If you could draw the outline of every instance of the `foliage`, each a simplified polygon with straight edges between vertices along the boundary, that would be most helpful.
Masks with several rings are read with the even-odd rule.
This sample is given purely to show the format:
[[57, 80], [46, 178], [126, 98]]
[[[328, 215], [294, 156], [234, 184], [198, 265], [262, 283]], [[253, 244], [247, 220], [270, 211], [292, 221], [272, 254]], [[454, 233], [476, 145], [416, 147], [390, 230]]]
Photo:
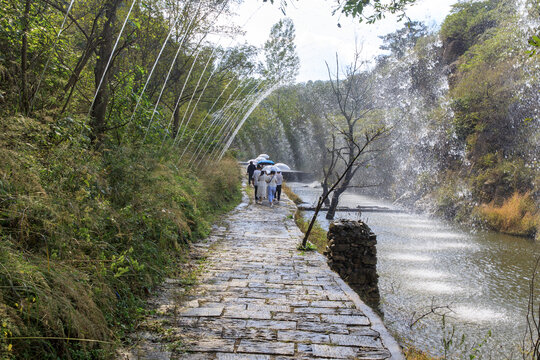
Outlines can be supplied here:
[[143, 311], [143, 297], [168, 274], [180, 267], [187, 250], [186, 243], [207, 236], [213, 216], [229, 209], [240, 200], [239, 177], [234, 160], [226, 159], [214, 169], [207, 169], [199, 174], [175, 167], [175, 154], [150, 147], [138, 149], [111, 145], [101, 153], [86, 150], [87, 143], [67, 140], [57, 145], [57, 139], [66, 129], [59, 130], [56, 123], [22, 117], [0, 118], [0, 152], [5, 160], [0, 165], [0, 309], [3, 327], [8, 335], [0, 339], [0, 348], [7, 349], [17, 358], [48, 358], [90, 355], [102, 358], [112, 356], [113, 345], [130, 330]]
[[404, 27], [395, 32], [383, 36], [379, 36], [383, 42], [379, 49], [385, 50], [389, 50], [391, 54], [395, 56], [399, 59], [405, 55], [407, 50], [415, 46], [416, 42], [421, 38], [427, 36], [427, 28], [425, 24], [417, 21], [407, 21]]
[[[382, 19], [388, 14], [398, 14], [398, 21], [400, 21], [406, 17], [405, 10], [407, 7], [414, 4], [417, 0], [393, 0], [388, 3], [381, 0], [344, 0], [346, 1], [335, 0], [335, 6], [333, 12], [333, 14], [340, 12], [347, 16], [351, 16], [357, 18], [361, 22], [365, 21], [370, 24]], [[280, 0], [280, 9], [285, 15], [288, 2], [288, 0]], [[269, 0], [273, 4], [276, 0]], [[265, 2], [268, 0], [262, 0]]]
[[287, 184], [285, 183], [282, 184], [282, 189], [289, 199], [293, 201], [296, 205], [302, 204], [303, 203], [302, 199], [291, 190], [289, 186], [285, 185]]
[[437, 359], [422, 351], [410, 344], [406, 344], [404, 347], [404, 353], [405, 359], [410, 360], [432, 360]]
[[298, 73], [299, 67], [299, 59], [296, 53], [296, 46], [294, 42], [295, 38], [295, 31], [293, 22], [288, 18], [282, 19], [271, 28], [270, 37], [264, 45], [264, 51], [266, 59], [266, 66], [264, 70], [264, 75], [278, 83], [292, 82]]
[[479, 206], [476, 210], [482, 220], [486, 222], [489, 227], [494, 230], [514, 235], [527, 236], [533, 236], [540, 231], [540, 212], [536, 206], [530, 193], [520, 193], [516, 191], [511, 197], [507, 199], [499, 206], [495, 205], [493, 202]]
[[484, 1], [470, 1], [460, 2], [453, 5], [451, 13], [444, 21], [441, 27], [440, 34], [443, 41], [448, 42], [458, 40], [464, 43], [464, 49], [467, 49], [474, 44], [477, 39], [489, 29], [497, 25], [497, 16], [494, 11], [500, 2], [499, 0], [488, 0]]
[[[302, 248], [305, 250], [312, 250], [316, 249], [318, 252], [323, 253], [326, 251], [327, 243], [327, 233], [317, 221], [315, 223], [310, 231], [306, 244], [306, 248]], [[304, 219], [301, 211], [297, 210], [294, 215], [295, 221], [297, 225], [304, 234], [307, 232], [309, 226], [309, 222]]]

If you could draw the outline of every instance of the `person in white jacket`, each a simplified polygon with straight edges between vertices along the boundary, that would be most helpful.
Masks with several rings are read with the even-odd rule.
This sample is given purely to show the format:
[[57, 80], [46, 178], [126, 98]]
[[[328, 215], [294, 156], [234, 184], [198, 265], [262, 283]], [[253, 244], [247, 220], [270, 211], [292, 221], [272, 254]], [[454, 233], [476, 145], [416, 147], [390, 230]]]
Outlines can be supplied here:
[[263, 200], [267, 197], [267, 184], [265, 181], [265, 175], [266, 177], [265, 171], [260, 170], [262, 171], [258, 177], [257, 186], [257, 192], [258, 202], [262, 204]]
[[272, 170], [269, 175], [265, 175], [265, 181], [267, 184], [268, 188], [267, 193], [268, 191], [268, 199], [270, 203], [270, 206], [273, 207], [273, 203], [276, 191], [277, 183], [277, 178], [276, 171]]

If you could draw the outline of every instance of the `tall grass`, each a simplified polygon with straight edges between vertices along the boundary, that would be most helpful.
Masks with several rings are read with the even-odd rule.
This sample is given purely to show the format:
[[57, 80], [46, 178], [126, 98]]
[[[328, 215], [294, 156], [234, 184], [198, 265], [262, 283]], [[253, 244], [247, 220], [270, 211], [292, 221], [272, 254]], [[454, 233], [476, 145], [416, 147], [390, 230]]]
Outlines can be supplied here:
[[507, 199], [499, 206], [495, 205], [493, 202], [489, 204], [484, 204], [478, 207], [477, 211], [480, 217], [488, 226], [494, 230], [509, 234], [523, 236], [533, 236], [539, 232], [540, 228], [540, 212], [529, 192], [522, 194], [516, 191], [511, 197]]
[[144, 299], [165, 277], [180, 271], [188, 250], [187, 244], [208, 234], [215, 216], [234, 207], [241, 199], [239, 175], [235, 160], [226, 159], [210, 168], [191, 171], [177, 164], [177, 154], [172, 150], [161, 150], [150, 145], [140, 148], [109, 145], [100, 152], [93, 151], [88, 144], [70, 139], [57, 140], [51, 123], [19, 117], [0, 120], [0, 250], [0, 358], [80, 359], [113, 357], [115, 344], [123, 340], [124, 334], [132, 330], [137, 319], [144, 314]]
[[[317, 221], [313, 227], [307, 240], [312, 243], [316, 248], [318, 252], [323, 253], [326, 249], [328, 240], [327, 239], [327, 231], [323, 229], [321, 225]], [[309, 226], [309, 222], [304, 219], [301, 211], [297, 209], [294, 215], [295, 222], [302, 232], [305, 233]], [[282, 188], [288, 198], [292, 200], [295, 204], [299, 204], [303, 203], [302, 199], [297, 195], [285, 184], [283, 184]]]

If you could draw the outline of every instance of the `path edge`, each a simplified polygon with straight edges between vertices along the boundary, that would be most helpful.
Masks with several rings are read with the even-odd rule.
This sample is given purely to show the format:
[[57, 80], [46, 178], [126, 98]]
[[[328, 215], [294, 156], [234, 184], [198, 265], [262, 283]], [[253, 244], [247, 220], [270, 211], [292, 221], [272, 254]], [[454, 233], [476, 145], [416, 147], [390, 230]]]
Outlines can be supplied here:
[[390, 333], [384, 324], [380, 316], [375, 313], [372, 308], [365, 304], [354, 290], [334, 271], [326, 264], [327, 258], [318, 252], [317, 255], [326, 260], [325, 263], [332, 273], [336, 281], [358, 309], [362, 311], [371, 322], [371, 328], [376, 331], [379, 332], [381, 340], [387, 349], [391, 352], [391, 357], [386, 360], [405, 360], [401, 347], [395, 338]]

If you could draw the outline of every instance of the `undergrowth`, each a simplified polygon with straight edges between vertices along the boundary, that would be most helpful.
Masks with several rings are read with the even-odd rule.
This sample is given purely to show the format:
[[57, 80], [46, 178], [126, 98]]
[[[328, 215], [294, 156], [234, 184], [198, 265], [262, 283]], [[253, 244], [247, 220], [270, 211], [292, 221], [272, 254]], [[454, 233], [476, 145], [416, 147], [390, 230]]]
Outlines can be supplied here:
[[511, 197], [507, 199], [499, 206], [492, 202], [488, 204], [484, 204], [478, 207], [477, 211], [481, 219], [492, 229], [501, 232], [513, 235], [528, 236], [538, 235], [540, 230], [540, 214], [532, 198], [530, 193], [521, 194], [516, 191]]
[[177, 164], [177, 154], [170, 150], [149, 146], [139, 148], [108, 144], [98, 152], [86, 143], [60, 136], [51, 122], [20, 117], [0, 119], [0, 257], [0, 359], [23, 358], [58, 359], [112, 358], [116, 346], [144, 313], [144, 299], [158, 283], [181, 266], [187, 254], [187, 243], [208, 236], [214, 216], [233, 208], [241, 199], [239, 175], [235, 161], [230, 158], [198, 172], [190, 171]]
[[417, 348], [410, 344], [405, 344], [403, 351], [406, 360], [435, 360], [439, 358], [437, 358], [432, 356], [418, 349]]
[[[318, 252], [322, 253], [326, 250], [327, 242], [327, 232], [321, 226], [317, 221], [313, 227], [308, 238], [308, 242], [314, 246]], [[297, 209], [294, 215], [295, 222], [302, 232], [305, 234], [309, 226], [309, 222], [304, 219], [300, 210]], [[297, 195], [285, 184], [283, 184], [282, 188], [288, 198], [292, 200], [296, 205], [303, 203], [302, 199]]]
[[298, 205], [303, 203], [303, 202], [300, 197], [293, 192], [284, 182], [282, 185], [282, 189], [289, 199], [293, 201], [294, 203]]

